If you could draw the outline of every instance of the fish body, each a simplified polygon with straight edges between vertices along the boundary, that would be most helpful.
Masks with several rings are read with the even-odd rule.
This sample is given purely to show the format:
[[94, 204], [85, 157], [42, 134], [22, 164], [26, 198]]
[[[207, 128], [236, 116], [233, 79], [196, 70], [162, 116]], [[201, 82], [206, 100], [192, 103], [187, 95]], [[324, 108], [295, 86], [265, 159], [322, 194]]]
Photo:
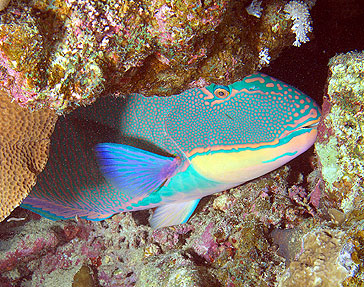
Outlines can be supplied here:
[[[51, 218], [68, 218], [78, 216], [93, 220], [101, 220], [123, 211], [131, 211], [157, 207], [151, 220], [151, 226], [158, 227], [173, 225], [186, 222], [202, 197], [231, 188], [258, 177], [281, 166], [305, 151], [314, 143], [317, 133], [317, 126], [320, 116], [320, 109], [312, 99], [293, 87], [266, 75], [258, 73], [247, 76], [242, 81], [226, 86], [212, 84], [204, 88], [195, 88], [170, 97], [147, 97], [137, 94], [131, 95], [118, 110], [111, 112], [103, 118], [88, 118], [88, 121], [98, 122], [114, 130], [114, 139], [96, 138], [92, 131], [88, 137], [70, 126], [66, 128], [63, 138], [73, 137], [67, 145], [72, 145], [71, 149], [60, 151], [62, 144], [54, 145], [45, 176], [47, 180], [41, 178], [30, 195], [23, 203], [24, 207]], [[63, 170], [59, 167], [63, 161], [69, 164]], [[111, 115], [118, 114], [113, 122]], [[67, 135], [71, 130], [73, 136]]]

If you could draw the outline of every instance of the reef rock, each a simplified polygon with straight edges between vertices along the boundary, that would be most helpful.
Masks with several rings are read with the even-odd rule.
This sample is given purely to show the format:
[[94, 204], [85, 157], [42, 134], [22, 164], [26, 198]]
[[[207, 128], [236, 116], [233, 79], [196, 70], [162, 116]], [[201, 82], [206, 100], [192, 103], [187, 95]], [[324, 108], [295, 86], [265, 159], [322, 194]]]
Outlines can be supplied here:
[[340, 287], [346, 278], [354, 275], [358, 271], [359, 267], [350, 257], [354, 252], [353, 244], [345, 238], [345, 233], [337, 229], [323, 228], [309, 233], [305, 237], [303, 247], [303, 251], [299, 258], [290, 263], [289, 268], [283, 276], [279, 285], [280, 287], [299, 286], [312, 286], [333, 287], [335, 286]]
[[[363, 286], [364, 232], [363, 212], [364, 208], [364, 189], [363, 185], [364, 171], [364, 140], [363, 136], [364, 128], [363, 112], [364, 108], [364, 52], [350, 52], [334, 56], [329, 63], [329, 75], [327, 83], [327, 89], [324, 99], [322, 115], [318, 137], [315, 147], [322, 177], [316, 186], [320, 199], [317, 212], [321, 219], [304, 232], [301, 232], [297, 238], [302, 244], [302, 250], [297, 250], [280, 281], [280, 286]], [[282, 240], [277, 244], [282, 244]]]
[[364, 101], [364, 52], [350, 52], [346, 54], [341, 54], [334, 57], [329, 61], [330, 75], [328, 80], [327, 93], [324, 99], [322, 120], [319, 130], [318, 140], [315, 145], [320, 163], [321, 163], [322, 177], [325, 184], [325, 194], [324, 199], [325, 205], [329, 208], [334, 208], [339, 210], [347, 216], [357, 214], [359, 217], [363, 210], [364, 190]]
[[[283, 48], [292, 44], [296, 33], [296, 43], [308, 41], [306, 34], [311, 31], [309, 12], [309, 5], [298, 1], [291, 1], [288, 7], [283, 1], [232, 1], [226, 0], [208, 1], [120, 1], [72, 0], [58, 1], [42, 0], [28, 1], [14, 0], [0, 15], [0, 88], [9, 93], [19, 104], [34, 109], [46, 106], [62, 113], [93, 102], [98, 95], [112, 93], [119, 95], [134, 93], [165, 96], [178, 93], [190, 87], [204, 86], [212, 82], [219, 84], [228, 84], [236, 81], [266, 65], [277, 56]], [[298, 40], [296, 31], [304, 29]]]

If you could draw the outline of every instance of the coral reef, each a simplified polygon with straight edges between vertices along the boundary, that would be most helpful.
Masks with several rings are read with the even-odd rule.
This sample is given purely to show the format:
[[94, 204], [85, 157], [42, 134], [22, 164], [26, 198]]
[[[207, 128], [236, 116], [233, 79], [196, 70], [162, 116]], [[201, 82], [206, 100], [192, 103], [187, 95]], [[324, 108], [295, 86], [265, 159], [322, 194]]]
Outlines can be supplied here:
[[[65, 277], [64, 283], [56, 286], [70, 286], [68, 278], [74, 277], [74, 281], [80, 281], [81, 274], [101, 286], [160, 286], [161, 282], [166, 286], [274, 286], [277, 281], [277, 275], [284, 271], [284, 259], [278, 255], [269, 235], [271, 226], [302, 224], [307, 229], [312, 224], [300, 215], [307, 212], [302, 208], [296, 211], [296, 204], [289, 198], [286, 179], [291, 172], [285, 167], [257, 180], [230, 191], [205, 199], [197, 212], [187, 224], [152, 231], [147, 222], [149, 211], [130, 213], [123, 213], [101, 222], [92, 222], [84, 220], [50, 221], [44, 218], [37, 220], [31, 219], [32, 213], [19, 208], [11, 216], [25, 219], [20, 221], [3, 222], [0, 232], [5, 235], [1, 238], [0, 265], [1, 280], [10, 286], [30, 281], [36, 285], [55, 283], [60, 277]], [[63, 269], [62, 276], [58, 272]]]
[[[316, 147], [317, 156], [301, 157], [289, 164], [297, 169], [286, 166], [237, 188], [203, 199], [189, 222], [178, 226], [152, 230], [147, 223], [150, 211], [119, 214], [101, 222], [91, 222], [79, 219], [53, 222], [18, 207], [0, 226], [0, 281], [3, 286], [204, 286], [364, 286], [363, 150], [364, 52], [351, 52], [335, 56], [329, 63], [330, 72]], [[284, 12], [285, 2], [255, 1], [250, 16], [245, 9], [250, 3], [243, 1], [239, 4], [204, 1], [203, 10], [197, 3], [190, 16], [177, 15], [172, 2], [164, 1], [157, 7], [146, 1], [118, 3], [114, 1], [33, 1], [28, 4], [13, 0], [1, 16], [3, 21], [22, 11], [13, 25], [0, 25], [1, 86], [17, 101], [34, 109], [44, 106], [51, 107], [60, 113], [91, 101], [99, 94], [117, 91], [121, 94], [138, 91], [166, 95], [186, 86], [204, 85], [210, 81], [225, 83], [252, 69], [266, 65], [277, 56], [282, 46], [295, 42], [291, 27], [296, 24]], [[16, 173], [30, 175], [26, 190], [31, 189], [37, 173], [44, 167], [50, 135], [56, 117], [53, 113], [42, 110], [30, 113], [11, 102], [7, 95], [1, 95], [1, 133], [1, 174], [13, 181]], [[253, 31], [256, 38], [244, 41], [253, 35], [243, 29], [248, 18], [256, 24]], [[231, 34], [226, 29], [235, 14], [240, 13], [231, 26]], [[247, 70], [231, 71], [242, 66], [241, 61], [246, 61]], [[303, 161], [308, 161], [309, 171], [302, 171]], [[20, 49], [27, 46], [38, 45], [39, 49]], [[84, 11], [96, 16], [87, 20]], [[117, 13], [118, 17], [107, 17], [108, 13]], [[196, 36], [188, 40], [190, 29]], [[77, 39], [81, 39], [79, 48], [74, 45]], [[200, 27], [201, 19], [210, 19]], [[16, 204], [10, 204], [5, 216]], [[50, 27], [51, 14], [56, 20]], [[90, 49], [96, 49], [101, 53], [93, 54]], [[73, 50], [65, 50], [70, 43]], [[2, 192], [11, 189], [2, 187]]]
[[330, 60], [329, 65], [331, 75], [328, 80], [327, 94], [324, 99], [323, 108], [323, 120], [319, 129], [319, 134], [316, 146], [317, 153], [322, 167], [322, 175], [326, 188], [325, 199], [327, 206], [338, 209], [347, 214], [353, 212], [359, 216], [363, 209], [364, 183], [364, 140], [363, 136], [364, 132], [364, 123], [363, 119], [364, 107], [364, 79], [363, 75], [364, 71], [364, 52], [350, 52], [346, 54], [341, 54], [336, 56]]
[[298, 282], [306, 286], [363, 286], [364, 282], [363, 267], [363, 197], [364, 193], [363, 184], [364, 173], [363, 148], [363, 141], [364, 123], [363, 119], [364, 65], [364, 52], [350, 52], [334, 56], [329, 63], [330, 72], [327, 84], [327, 92], [324, 98], [322, 118], [319, 128], [318, 140], [315, 145], [322, 177], [317, 184], [317, 194], [321, 197], [317, 211], [322, 219], [331, 219], [323, 221], [310, 231], [300, 234], [300, 237], [304, 236], [302, 251], [296, 252], [296, 259], [290, 263], [284, 275], [280, 279], [280, 286], [297, 286]]
[[49, 110], [40, 110], [35, 112], [31, 112], [12, 102], [9, 96], [0, 92], [0, 172], [1, 176], [0, 185], [0, 221], [7, 217], [14, 208], [18, 206], [21, 202], [29, 193], [36, 181], [36, 177], [43, 169], [46, 163], [48, 156], [48, 150], [50, 142], [50, 137], [54, 127], [57, 118], [53, 112]]
[[[22, 209], [16, 209], [8, 220], [0, 224], [0, 280], [4, 286], [25, 286], [31, 284], [38, 286], [277, 286], [341, 286], [348, 287], [364, 285], [363, 151], [363, 74], [364, 52], [351, 52], [335, 56], [329, 63], [330, 72], [323, 108], [323, 118], [319, 128], [319, 136], [316, 144], [317, 156], [301, 157], [289, 164], [297, 169], [286, 166], [237, 188], [203, 199], [189, 222], [178, 226], [152, 230], [147, 223], [150, 211], [119, 214], [101, 222], [91, 222], [79, 219], [53, 222]], [[29, 125], [18, 122], [19, 118], [29, 119], [16, 113], [26, 112], [10, 102], [7, 96], [2, 97], [6, 104], [5, 114], [15, 106], [11, 123], [16, 122], [15, 128]], [[14, 87], [23, 87], [24, 73], [13, 68]], [[256, 50], [256, 57], [262, 50], [262, 66], [271, 54], [262, 46]], [[263, 4], [262, 16], [257, 21], [267, 21], [267, 14], [275, 10]], [[194, 84], [204, 83], [208, 79], [201, 77]], [[171, 61], [163, 54], [160, 59], [166, 62]], [[303, 172], [304, 160], [309, 168]], [[7, 124], [3, 131], [12, 131]], [[24, 157], [22, 163], [34, 157]], [[27, 132], [30, 139], [36, 138]], [[170, 12], [162, 10], [164, 16]]]
[[[230, 1], [226, 0], [212, 1], [117, 1], [113, 0], [101, 1], [70, 0], [62, 1], [39, 0], [33, 1], [13, 0], [0, 16], [0, 88], [10, 94], [18, 103], [31, 109], [37, 109], [44, 106], [54, 109], [60, 114], [90, 103], [99, 95], [113, 93], [119, 95], [137, 92], [147, 95], [159, 95], [164, 96], [178, 93], [189, 87], [211, 83], [222, 84], [231, 83], [260, 68], [269, 64], [270, 60], [276, 58], [282, 49], [290, 45], [293, 34], [290, 28], [298, 26], [296, 21], [308, 19], [308, 9], [305, 5], [303, 17], [287, 19], [283, 1], [255, 1], [251, 9], [260, 15], [259, 18], [249, 15], [245, 7], [249, 5], [249, 1]], [[265, 56], [259, 61], [258, 55], [263, 51]], [[308, 39], [301, 36], [299, 42], [304, 42]]]
[[[297, 282], [306, 286], [362, 286], [364, 281], [364, 221], [362, 210], [361, 160], [354, 148], [361, 149], [359, 132], [362, 124], [360, 115], [362, 104], [362, 53], [352, 52], [345, 55], [338, 55], [330, 61], [331, 74], [328, 83], [328, 91], [323, 108], [323, 119], [319, 127], [320, 133], [317, 145], [318, 156], [300, 157], [290, 163], [295, 168], [283, 167], [267, 175], [236, 188], [203, 199], [191, 219], [186, 224], [155, 230], [150, 229], [147, 220], [152, 211], [119, 214], [101, 222], [91, 222], [79, 219], [53, 222], [43, 218], [35, 218], [33, 213], [20, 209], [13, 212], [11, 220], [1, 223], [0, 278], [5, 287], [24, 284], [67, 286], [96, 286], [227, 286], [297, 286]], [[341, 66], [343, 73], [338, 75], [335, 63]], [[356, 170], [350, 169], [348, 163]]]

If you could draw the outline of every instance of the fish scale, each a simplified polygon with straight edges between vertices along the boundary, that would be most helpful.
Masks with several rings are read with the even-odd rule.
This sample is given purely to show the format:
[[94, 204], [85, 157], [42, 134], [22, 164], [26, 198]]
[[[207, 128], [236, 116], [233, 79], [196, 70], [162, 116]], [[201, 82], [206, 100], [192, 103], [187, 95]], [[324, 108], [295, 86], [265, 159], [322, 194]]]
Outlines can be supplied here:
[[52, 219], [65, 219], [77, 216], [93, 220], [101, 220], [123, 211], [131, 211], [157, 207], [150, 221], [154, 228], [186, 222], [202, 197], [233, 187], [260, 176], [282, 165], [307, 150], [316, 139], [320, 110], [316, 103], [305, 94], [291, 86], [266, 75], [258, 73], [247, 76], [242, 81], [226, 86], [212, 84], [204, 88], [196, 88], [168, 97], [145, 97], [139, 94], [131, 95], [125, 99], [105, 98], [90, 107], [82, 108], [58, 122], [52, 138], [49, 161], [32, 192], [24, 201], [22, 206]]

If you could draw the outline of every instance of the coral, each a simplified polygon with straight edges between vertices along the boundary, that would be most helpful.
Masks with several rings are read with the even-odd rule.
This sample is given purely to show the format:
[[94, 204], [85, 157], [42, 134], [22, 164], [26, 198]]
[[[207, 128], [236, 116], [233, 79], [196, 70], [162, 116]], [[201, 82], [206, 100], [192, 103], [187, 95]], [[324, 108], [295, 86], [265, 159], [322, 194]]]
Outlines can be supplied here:
[[305, 236], [303, 248], [304, 250], [297, 260], [290, 263], [289, 268], [282, 277], [278, 286], [342, 286], [343, 281], [348, 277], [353, 275], [358, 269], [356, 265], [350, 257], [354, 250], [350, 245], [346, 243], [344, 231], [326, 228], [319, 228], [319, 229], [309, 233]]
[[271, 57], [269, 55], [269, 49], [267, 48], [262, 49], [259, 53], [259, 60], [260, 58], [259, 62], [262, 66], [267, 65], [269, 65]]
[[[192, 259], [178, 251], [173, 253], [161, 256], [158, 258], [154, 258], [145, 264], [145, 266], [141, 269], [140, 274], [135, 286], [137, 287], [150, 286], [183, 286], [187, 287], [192, 286], [200, 287], [207, 286], [218, 286], [218, 281], [208, 272], [206, 267], [196, 266]], [[165, 267], [162, 269], [159, 267], [161, 264]], [[168, 277], [164, 275], [168, 273]]]
[[8, 5], [10, 1], [11, 0], [1, 0], [0, 3], [0, 11], [4, 10]]
[[309, 7], [306, 3], [298, 1], [291, 1], [285, 5], [284, 10], [287, 14], [287, 19], [291, 19], [293, 22], [292, 31], [296, 34], [296, 38], [293, 45], [298, 47], [301, 46], [301, 43], [305, 43], [309, 41], [307, 34], [312, 31], [311, 22], [309, 11]]
[[54, 127], [57, 118], [53, 112], [48, 110], [40, 110], [36, 112], [31, 112], [13, 103], [8, 95], [0, 93], [0, 172], [1, 176], [0, 187], [0, 221], [7, 217], [14, 208], [18, 206], [27, 195], [35, 184], [37, 175], [42, 171], [46, 163], [48, 156], [48, 150], [50, 142], [50, 137]]
[[[212, 1], [114, 1], [79, 0], [53, 1], [47, 0], [25, 1], [16, 0], [4, 12], [0, 12], [0, 88], [8, 93], [21, 105], [34, 110], [43, 107], [48, 107], [60, 114], [70, 111], [78, 106], [92, 103], [99, 95], [112, 94], [120, 95], [138, 92], [148, 96], [155, 95], [167, 96], [178, 93], [197, 83], [208, 83], [224, 84], [231, 83], [260, 68], [263, 64], [268, 65], [269, 57], [273, 60], [283, 48], [289, 45], [290, 21], [285, 16], [283, 2], [267, 1], [264, 5], [264, 10], [260, 9], [259, 1], [252, 1], [254, 13], [262, 17], [253, 19], [245, 9], [249, 1], [230, 1], [226, 0]], [[259, 63], [257, 55], [266, 48], [269, 53], [264, 59], [264, 63]]]
[[323, 120], [319, 128], [319, 136], [316, 144], [316, 148], [319, 159], [322, 166], [322, 176], [325, 183], [326, 189], [325, 199], [328, 206], [341, 209], [345, 214], [363, 208], [363, 201], [364, 191], [363, 187], [364, 169], [364, 141], [363, 137], [364, 129], [364, 123], [362, 119], [364, 108], [364, 80], [363, 76], [364, 70], [364, 52], [350, 52], [346, 54], [341, 54], [336, 56], [330, 60], [329, 64], [331, 75], [328, 80], [327, 95], [324, 100], [323, 109]]
[[252, 1], [246, 9], [246, 10], [248, 14], [256, 17], [259, 18], [261, 17], [263, 8], [261, 7], [262, 1], [254, 0], [252, 0]]

